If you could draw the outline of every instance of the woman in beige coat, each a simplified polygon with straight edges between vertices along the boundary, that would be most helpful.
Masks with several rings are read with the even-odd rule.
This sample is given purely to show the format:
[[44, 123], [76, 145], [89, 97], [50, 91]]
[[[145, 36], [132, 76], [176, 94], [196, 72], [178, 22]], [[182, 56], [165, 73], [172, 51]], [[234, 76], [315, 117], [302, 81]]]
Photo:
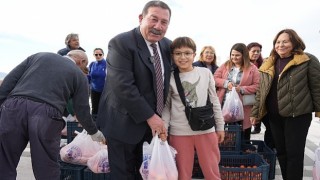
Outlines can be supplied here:
[[259, 122], [268, 112], [270, 126], [272, 133], [282, 174], [284, 180], [302, 180], [303, 174], [304, 150], [309, 127], [312, 119], [312, 112], [315, 112], [315, 117], [320, 117], [320, 63], [316, 57], [303, 51], [306, 47], [303, 41], [293, 29], [284, 29], [277, 34], [273, 41], [273, 48], [268, 58], [259, 69], [261, 81], [256, 96], [257, 103], [253, 107], [250, 119], [253, 124]]

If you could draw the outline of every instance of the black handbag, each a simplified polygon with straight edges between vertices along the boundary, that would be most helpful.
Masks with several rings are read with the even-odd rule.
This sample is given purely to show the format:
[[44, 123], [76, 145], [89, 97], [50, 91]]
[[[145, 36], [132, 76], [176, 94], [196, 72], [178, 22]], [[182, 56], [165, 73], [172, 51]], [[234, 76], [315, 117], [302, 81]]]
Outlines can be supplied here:
[[194, 107], [196, 108], [191, 107], [189, 103], [186, 104], [186, 100], [181, 82], [179, 75], [179, 71], [177, 67], [174, 71], [174, 76], [181, 101], [182, 101], [185, 107], [185, 113], [188, 120], [190, 126], [193, 131], [200, 131], [207, 130], [215, 126], [215, 122], [213, 110], [213, 105], [210, 101], [209, 96], [208, 94], [207, 102], [206, 106], [198, 107]]

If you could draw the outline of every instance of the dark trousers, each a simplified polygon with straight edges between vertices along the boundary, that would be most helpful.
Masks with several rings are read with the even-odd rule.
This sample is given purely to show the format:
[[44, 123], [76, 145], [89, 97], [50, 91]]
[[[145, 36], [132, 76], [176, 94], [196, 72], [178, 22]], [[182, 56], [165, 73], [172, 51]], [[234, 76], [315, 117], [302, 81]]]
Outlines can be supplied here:
[[260, 122], [254, 125], [254, 131], [256, 131], [260, 132], [261, 130], [261, 122]]
[[17, 97], [8, 99], [1, 105], [0, 124], [0, 179], [7, 180], [15, 180], [17, 175], [16, 169], [20, 159], [20, 157], [27, 145], [30, 141], [30, 147], [32, 166], [35, 178], [37, 179], [60, 180], [60, 167], [58, 163], [58, 159], [60, 147], [60, 135], [65, 123], [61, 118], [61, 113], [56, 109], [45, 103], [41, 103], [26, 99]]
[[102, 92], [98, 92], [93, 90], [91, 90], [91, 97], [92, 111], [92, 115], [96, 115], [98, 112], [98, 110], [100, 99]]
[[250, 128], [244, 129], [242, 133], [242, 142], [249, 142], [251, 137], [251, 126]]
[[303, 176], [304, 153], [306, 141], [306, 139], [311, 122], [312, 118], [312, 114], [310, 113], [299, 116], [295, 117], [281, 117], [278, 113], [277, 115], [269, 114], [270, 119], [270, 125], [277, 152], [277, 155], [281, 170], [283, 179], [286, 180], [302, 180]]
[[272, 133], [270, 127], [269, 118], [268, 114], [266, 115], [261, 119], [263, 120], [261, 120], [264, 125], [266, 129], [264, 135], [264, 141], [267, 146], [272, 149], [275, 148], [274, 141], [272, 135]]
[[152, 135], [151, 130], [152, 129], [148, 128], [143, 139], [137, 144], [128, 144], [110, 137], [107, 138], [108, 146], [108, 154], [110, 169], [111, 170], [110, 175], [110, 179], [113, 180], [142, 180], [142, 178], [140, 174], [139, 169], [142, 163], [143, 156], [142, 155], [142, 150], [143, 142], [146, 141], [150, 143], [152, 139]]

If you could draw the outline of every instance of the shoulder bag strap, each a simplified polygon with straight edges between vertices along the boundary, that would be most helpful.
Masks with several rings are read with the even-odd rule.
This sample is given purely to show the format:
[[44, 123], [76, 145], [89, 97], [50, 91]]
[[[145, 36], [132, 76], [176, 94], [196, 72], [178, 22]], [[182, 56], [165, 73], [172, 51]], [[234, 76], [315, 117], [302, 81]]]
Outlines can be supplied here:
[[183, 106], [186, 106], [186, 102], [183, 88], [181, 82], [179, 75], [179, 70], [180, 69], [176, 68], [174, 70], [174, 76], [175, 80], [179, 95], [183, 104], [185, 105]]
[[[184, 105], [185, 106], [186, 106], [186, 102], [184, 92], [181, 81], [179, 75], [179, 70], [180, 69], [176, 68], [174, 70], [174, 76], [175, 80], [179, 95], [181, 100]], [[209, 98], [209, 93], [208, 91], [207, 104], [210, 104], [211, 102]]]

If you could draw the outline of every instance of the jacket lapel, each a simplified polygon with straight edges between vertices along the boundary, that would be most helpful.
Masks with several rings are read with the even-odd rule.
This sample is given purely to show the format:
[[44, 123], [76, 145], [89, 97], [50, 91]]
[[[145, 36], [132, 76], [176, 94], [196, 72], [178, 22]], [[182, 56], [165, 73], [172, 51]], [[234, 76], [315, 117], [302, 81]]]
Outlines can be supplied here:
[[[143, 62], [149, 69], [152, 73], [153, 78], [154, 82], [153, 85], [156, 92], [155, 71], [154, 66], [150, 59], [151, 55], [146, 43], [142, 35], [141, 34], [139, 27], [134, 30], [134, 34], [135, 38], [137, 41], [138, 53], [140, 57]], [[170, 54], [163, 52], [170, 52], [170, 47], [166, 44], [165, 40], [162, 40], [158, 42], [162, 59], [163, 60], [164, 76], [164, 88], [165, 86], [164, 92], [165, 90], [164, 95], [165, 95], [164, 100], [166, 99], [167, 91], [168, 93], [170, 79], [171, 69], [171, 58]]]
[[143, 63], [149, 68], [152, 73], [153, 76], [155, 76], [155, 71], [152, 63], [150, 57], [151, 59], [151, 55], [146, 43], [139, 29], [139, 27], [137, 27], [134, 32], [134, 34], [136, 41], [138, 49], [138, 53]]

